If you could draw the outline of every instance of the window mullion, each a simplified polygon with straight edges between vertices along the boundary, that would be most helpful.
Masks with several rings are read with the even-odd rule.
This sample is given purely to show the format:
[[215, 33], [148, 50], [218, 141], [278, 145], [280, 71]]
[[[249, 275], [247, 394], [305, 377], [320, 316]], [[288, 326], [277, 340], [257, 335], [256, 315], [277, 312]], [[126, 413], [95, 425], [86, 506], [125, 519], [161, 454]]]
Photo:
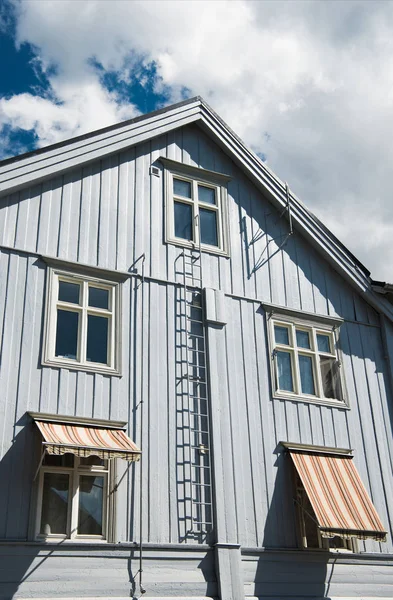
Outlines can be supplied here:
[[300, 378], [298, 358], [298, 351], [296, 345], [296, 332], [294, 324], [287, 324], [290, 325], [291, 340], [290, 341], [292, 346], [293, 368], [293, 376], [294, 392], [299, 395], [301, 392]]
[[199, 246], [200, 240], [200, 224], [199, 219], [198, 196], [198, 186], [197, 188], [198, 183], [196, 180], [192, 180], [192, 190], [193, 212], [193, 217], [192, 215], [193, 223], [193, 235], [195, 244]]
[[87, 335], [87, 314], [88, 292], [88, 282], [84, 280], [82, 287], [82, 307], [79, 332], [79, 358], [80, 362], [85, 363], [86, 361]]
[[324, 398], [322, 380], [320, 367], [320, 363], [317, 342], [317, 336], [316, 331], [313, 327], [312, 332], [313, 339], [313, 343], [315, 350], [315, 357], [316, 387], [316, 395], [321, 398]]

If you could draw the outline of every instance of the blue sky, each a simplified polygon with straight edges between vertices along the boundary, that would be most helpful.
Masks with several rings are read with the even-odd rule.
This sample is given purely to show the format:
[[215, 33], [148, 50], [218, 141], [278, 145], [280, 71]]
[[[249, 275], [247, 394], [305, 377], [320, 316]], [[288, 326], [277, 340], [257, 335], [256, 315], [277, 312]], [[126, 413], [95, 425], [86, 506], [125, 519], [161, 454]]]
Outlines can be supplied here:
[[393, 3], [380, 0], [369, 2], [354, 0], [308, 2], [301, 0], [264, 1], [228, 0], [152, 0], [148, 1], [92, 0], [1, 0], [0, 11], [0, 159], [76, 136], [196, 95], [202, 95], [245, 142], [249, 144], [331, 230], [372, 272], [373, 278], [393, 281], [393, 203], [390, 198], [391, 181], [393, 113]]

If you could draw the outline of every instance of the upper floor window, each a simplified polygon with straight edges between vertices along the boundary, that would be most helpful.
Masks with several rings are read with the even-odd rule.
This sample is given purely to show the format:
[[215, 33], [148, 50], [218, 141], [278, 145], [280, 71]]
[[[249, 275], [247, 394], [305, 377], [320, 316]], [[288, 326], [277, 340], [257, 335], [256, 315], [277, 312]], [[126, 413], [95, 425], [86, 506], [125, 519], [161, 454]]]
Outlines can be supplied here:
[[167, 170], [166, 187], [167, 195], [167, 241], [190, 247], [200, 247], [206, 251], [223, 254], [227, 253], [226, 189], [225, 184], [229, 177], [220, 174], [175, 163], [172, 161], [162, 160], [166, 164], [170, 163], [171, 168]]
[[47, 319], [44, 355], [44, 363], [96, 371], [105, 371], [118, 372], [119, 366], [119, 329], [118, 325], [119, 307], [119, 288], [118, 283], [93, 277], [84, 277], [68, 272], [50, 269], [47, 305]]
[[269, 334], [271, 350], [272, 374], [274, 396], [328, 403], [344, 403], [344, 391], [342, 369], [337, 348], [337, 331], [336, 326], [323, 321], [315, 323], [298, 317], [291, 317], [287, 314], [278, 314], [273, 312], [269, 319]]

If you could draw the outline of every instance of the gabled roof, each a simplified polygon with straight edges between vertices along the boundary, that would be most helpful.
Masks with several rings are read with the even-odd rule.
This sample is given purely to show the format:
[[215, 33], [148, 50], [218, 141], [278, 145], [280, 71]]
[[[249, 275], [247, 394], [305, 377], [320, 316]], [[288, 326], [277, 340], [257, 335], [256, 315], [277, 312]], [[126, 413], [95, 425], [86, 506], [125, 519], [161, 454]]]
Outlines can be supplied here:
[[[0, 162], [0, 196], [11, 193], [27, 185], [31, 185], [49, 177], [58, 175], [67, 170], [102, 158], [191, 123], [197, 123], [234, 161], [278, 210], [282, 210], [287, 206], [288, 196], [286, 185], [241, 140], [201, 97], [196, 97], [130, 120], [83, 135], [31, 152], [5, 160]], [[305, 206], [293, 193], [289, 192], [292, 221], [295, 228], [316, 247], [329, 263], [357, 288], [363, 295], [367, 295], [368, 301], [393, 319], [393, 307], [371, 289], [370, 273], [354, 256]]]

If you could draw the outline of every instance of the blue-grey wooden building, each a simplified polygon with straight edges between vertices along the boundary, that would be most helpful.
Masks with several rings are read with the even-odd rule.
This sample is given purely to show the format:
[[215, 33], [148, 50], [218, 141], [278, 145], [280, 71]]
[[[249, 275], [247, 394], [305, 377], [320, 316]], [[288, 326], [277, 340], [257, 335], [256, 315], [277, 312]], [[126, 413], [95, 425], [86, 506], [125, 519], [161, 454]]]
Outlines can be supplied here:
[[111, 598], [256, 599], [393, 598], [392, 411], [393, 309], [390, 286], [372, 281], [369, 273], [355, 258], [199, 97], [162, 110], [0, 163], [0, 599]]

